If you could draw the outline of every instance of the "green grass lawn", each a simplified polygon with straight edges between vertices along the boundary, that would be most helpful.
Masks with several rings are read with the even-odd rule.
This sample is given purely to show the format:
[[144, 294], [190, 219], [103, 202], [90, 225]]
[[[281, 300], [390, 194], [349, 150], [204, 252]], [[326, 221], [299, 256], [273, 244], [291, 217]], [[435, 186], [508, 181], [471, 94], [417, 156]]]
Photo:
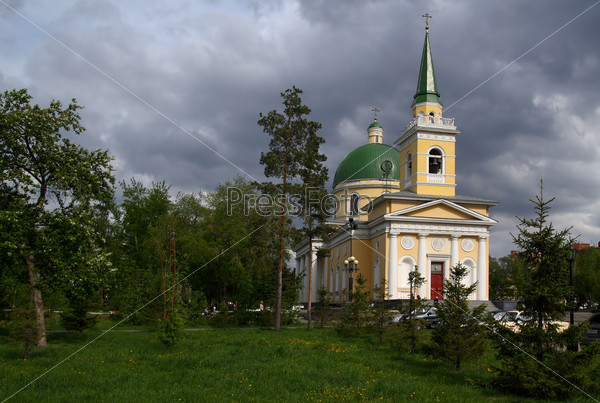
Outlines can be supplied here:
[[397, 402], [413, 401], [446, 402], [518, 402], [526, 400], [516, 396], [504, 396], [474, 385], [491, 376], [488, 369], [493, 356], [489, 355], [476, 362], [466, 363], [463, 371], [456, 373], [449, 367], [420, 355], [396, 352], [389, 344], [377, 345], [365, 340], [339, 338], [333, 329], [303, 329], [295, 328], [278, 331], [233, 329], [186, 332], [184, 339], [173, 347], [164, 347], [151, 332], [130, 333], [114, 332], [105, 334], [66, 360], [68, 356], [103, 333], [98, 330], [89, 330], [83, 333], [54, 333], [49, 335], [49, 346], [45, 349], [33, 349], [28, 360], [22, 360], [22, 348], [4, 344], [0, 346], [0, 402], [17, 393], [7, 401], [48, 402], [100, 401], [108, 402], [158, 402], [179, 401], [196, 402], [345, 401], [372, 401], [377, 400]]

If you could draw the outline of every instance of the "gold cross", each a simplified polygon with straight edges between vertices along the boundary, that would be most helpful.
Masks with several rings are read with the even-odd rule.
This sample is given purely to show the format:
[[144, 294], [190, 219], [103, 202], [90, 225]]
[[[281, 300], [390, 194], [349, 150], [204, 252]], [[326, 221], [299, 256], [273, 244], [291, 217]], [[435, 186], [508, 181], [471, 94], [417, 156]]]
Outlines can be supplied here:
[[377, 113], [381, 111], [377, 108], [373, 108], [372, 110], [374, 113], [374, 121], [377, 122]]
[[433, 18], [431, 17], [433, 16], [428, 13], [425, 14], [421, 16], [426, 19], [426, 30], [427, 32], [429, 28], [428, 23], [429, 18]]

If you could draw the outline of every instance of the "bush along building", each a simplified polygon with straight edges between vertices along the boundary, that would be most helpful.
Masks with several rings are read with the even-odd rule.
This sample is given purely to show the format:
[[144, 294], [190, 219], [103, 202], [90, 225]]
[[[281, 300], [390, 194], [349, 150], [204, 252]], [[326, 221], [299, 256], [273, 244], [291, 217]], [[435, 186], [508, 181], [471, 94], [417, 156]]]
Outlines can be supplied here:
[[[312, 301], [318, 302], [316, 291], [321, 285], [327, 288], [330, 300], [334, 303], [347, 302], [353, 279], [360, 272], [367, 280], [367, 285], [371, 290], [386, 284], [386, 295], [391, 301], [409, 298], [408, 275], [416, 266], [427, 282], [416, 291], [421, 299], [443, 299], [443, 280], [449, 277], [450, 268], [461, 262], [470, 269], [466, 281], [469, 285], [477, 282], [477, 287], [470, 300], [488, 301], [489, 247], [490, 228], [497, 223], [490, 215], [490, 209], [498, 202], [456, 194], [456, 140], [459, 133], [453, 118], [442, 116], [443, 108], [435, 77], [427, 25], [416, 91], [412, 105], [412, 120], [401, 132], [393, 146], [384, 144], [384, 131], [375, 111], [374, 121], [367, 128], [368, 142], [348, 153], [338, 166], [333, 181], [333, 193], [339, 203], [333, 222], [339, 227], [326, 243], [318, 239], [313, 240], [313, 255], [309, 256], [308, 239], [295, 248], [296, 259], [295, 272], [305, 272], [304, 287], [300, 296], [301, 302], [308, 302], [308, 271], [312, 270]], [[330, 252], [316, 254], [319, 247]]]

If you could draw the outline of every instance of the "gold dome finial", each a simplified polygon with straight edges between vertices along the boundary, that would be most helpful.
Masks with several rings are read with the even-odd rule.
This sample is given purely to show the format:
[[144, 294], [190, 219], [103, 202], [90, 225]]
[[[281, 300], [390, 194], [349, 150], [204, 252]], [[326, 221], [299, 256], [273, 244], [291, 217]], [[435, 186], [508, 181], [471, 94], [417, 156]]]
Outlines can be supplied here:
[[428, 13], [425, 14], [421, 16], [426, 19], [426, 25], [425, 27], [427, 33], [429, 28], [428, 22], [429, 18], [433, 18], [431, 17], [433, 16]]
[[375, 107], [375, 108], [372, 109], [372, 110], [374, 113], [374, 122], [377, 122], [377, 112], [381, 111], [379, 109]]

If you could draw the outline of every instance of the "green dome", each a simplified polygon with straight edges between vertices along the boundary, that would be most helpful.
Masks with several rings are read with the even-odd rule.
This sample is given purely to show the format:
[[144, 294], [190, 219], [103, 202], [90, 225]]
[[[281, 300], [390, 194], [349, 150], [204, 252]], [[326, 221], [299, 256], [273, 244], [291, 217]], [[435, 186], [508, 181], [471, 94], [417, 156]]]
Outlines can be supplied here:
[[[400, 180], [400, 152], [392, 146], [376, 143], [371, 143], [359, 147], [352, 151], [342, 160], [337, 169], [334, 178], [333, 186], [345, 181], [352, 180], [374, 179], [385, 180], [385, 173], [384, 169], [389, 171], [387, 179], [396, 180]], [[391, 167], [387, 164], [383, 163], [387, 161], [391, 162]]]
[[374, 122], [369, 125], [369, 128], [383, 128], [381, 124], [377, 122]]

